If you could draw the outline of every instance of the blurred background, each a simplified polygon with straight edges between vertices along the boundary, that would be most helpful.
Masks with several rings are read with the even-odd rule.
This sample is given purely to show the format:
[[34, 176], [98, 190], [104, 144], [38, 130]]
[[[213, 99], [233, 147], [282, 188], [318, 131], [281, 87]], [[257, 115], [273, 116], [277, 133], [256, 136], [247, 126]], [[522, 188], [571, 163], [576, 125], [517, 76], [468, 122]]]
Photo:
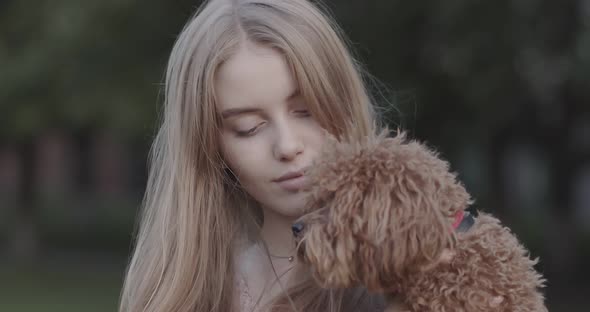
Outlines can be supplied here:
[[[0, 0], [0, 311], [116, 311], [124, 270], [130, 254], [135, 219], [145, 187], [147, 153], [157, 125], [157, 110], [162, 101], [160, 93], [166, 60], [177, 35], [200, 1], [113, 0], [91, 1], [63, 0]], [[333, 0], [326, 3], [349, 37], [359, 59], [382, 84], [375, 92], [393, 106], [385, 107], [383, 116], [390, 124], [408, 129], [413, 137], [426, 141], [448, 159], [477, 201], [480, 209], [499, 215], [531, 251], [532, 256], [541, 258], [538, 268], [548, 278], [547, 298], [551, 311], [588, 311], [590, 244], [590, 0], [405, 1], [391, 0]]]

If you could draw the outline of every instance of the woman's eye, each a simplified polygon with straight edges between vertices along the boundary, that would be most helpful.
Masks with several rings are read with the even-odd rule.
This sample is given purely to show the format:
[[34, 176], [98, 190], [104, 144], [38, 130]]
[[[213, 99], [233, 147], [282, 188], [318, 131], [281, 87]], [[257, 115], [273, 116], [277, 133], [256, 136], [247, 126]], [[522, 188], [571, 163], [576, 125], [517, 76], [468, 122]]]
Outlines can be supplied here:
[[298, 115], [306, 117], [311, 116], [310, 112], [307, 110], [298, 110], [294, 112], [298, 114]]
[[248, 130], [244, 131], [242, 131], [236, 130], [236, 132], [237, 136], [242, 137], [246, 137], [251, 136], [255, 133], [258, 128], [259, 127], [255, 127]]
[[248, 137], [252, 136], [257, 133], [261, 126], [262, 126], [267, 122], [262, 122], [260, 123], [254, 127], [248, 130], [243, 131], [239, 130], [235, 130], [237, 136], [240, 137]]

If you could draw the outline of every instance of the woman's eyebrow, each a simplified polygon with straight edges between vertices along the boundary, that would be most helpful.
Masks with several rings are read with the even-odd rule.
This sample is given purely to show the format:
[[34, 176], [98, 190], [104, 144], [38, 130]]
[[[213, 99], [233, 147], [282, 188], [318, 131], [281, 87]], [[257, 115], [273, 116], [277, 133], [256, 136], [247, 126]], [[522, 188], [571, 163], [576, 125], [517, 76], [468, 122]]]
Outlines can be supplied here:
[[244, 114], [254, 113], [258, 113], [262, 111], [260, 108], [254, 108], [246, 107], [244, 108], [235, 108], [224, 110], [221, 114], [222, 118], [225, 119], [239, 115]]
[[300, 94], [301, 96], [299, 88], [298, 88], [296, 89], [286, 98], [287, 102], [290, 101], [295, 98], [299, 96]]
[[[258, 113], [262, 111], [262, 109], [254, 107], [246, 107], [242, 108], [235, 108], [224, 110], [221, 114], [222, 118], [225, 119], [239, 115], [243, 114]], [[287, 96], [286, 101], [288, 102], [292, 100], [300, 95], [300, 90], [297, 88]]]

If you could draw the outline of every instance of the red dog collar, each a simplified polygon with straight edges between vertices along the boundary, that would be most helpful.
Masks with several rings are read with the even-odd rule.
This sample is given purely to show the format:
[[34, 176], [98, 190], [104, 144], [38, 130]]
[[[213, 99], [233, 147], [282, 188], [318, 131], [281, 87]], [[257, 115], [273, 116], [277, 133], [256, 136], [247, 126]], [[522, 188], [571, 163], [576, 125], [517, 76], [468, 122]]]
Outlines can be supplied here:
[[469, 230], [474, 224], [475, 223], [475, 219], [473, 215], [468, 211], [461, 210], [455, 215], [455, 219], [452, 226], [453, 226], [453, 230], [457, 232], [465, 232]]

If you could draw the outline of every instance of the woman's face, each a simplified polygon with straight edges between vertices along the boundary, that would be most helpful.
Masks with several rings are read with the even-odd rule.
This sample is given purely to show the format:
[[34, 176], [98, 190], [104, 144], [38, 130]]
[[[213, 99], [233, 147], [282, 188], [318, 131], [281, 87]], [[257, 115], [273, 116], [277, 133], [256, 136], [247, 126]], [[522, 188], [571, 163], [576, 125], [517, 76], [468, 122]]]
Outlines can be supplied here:
[[265, 208], [284, 216], [293, 217], [299, 216], [306, 200], [306, 194], [300, 189], [309, 182], [303, 177], [280, 180], [298, 175], [310, 165], [319, 152], [324, 138], [323, 130], [309, 113], [304, 100], [299, 94], [296, 83], [282, 54], [271, 48], [249, 42], [242, 45], [236, 53], [220, 66], [216, 75], [215, 88], [218, 109], [223, 119], [221, 142], [223, 157], [239, 180], [242, 187]]

